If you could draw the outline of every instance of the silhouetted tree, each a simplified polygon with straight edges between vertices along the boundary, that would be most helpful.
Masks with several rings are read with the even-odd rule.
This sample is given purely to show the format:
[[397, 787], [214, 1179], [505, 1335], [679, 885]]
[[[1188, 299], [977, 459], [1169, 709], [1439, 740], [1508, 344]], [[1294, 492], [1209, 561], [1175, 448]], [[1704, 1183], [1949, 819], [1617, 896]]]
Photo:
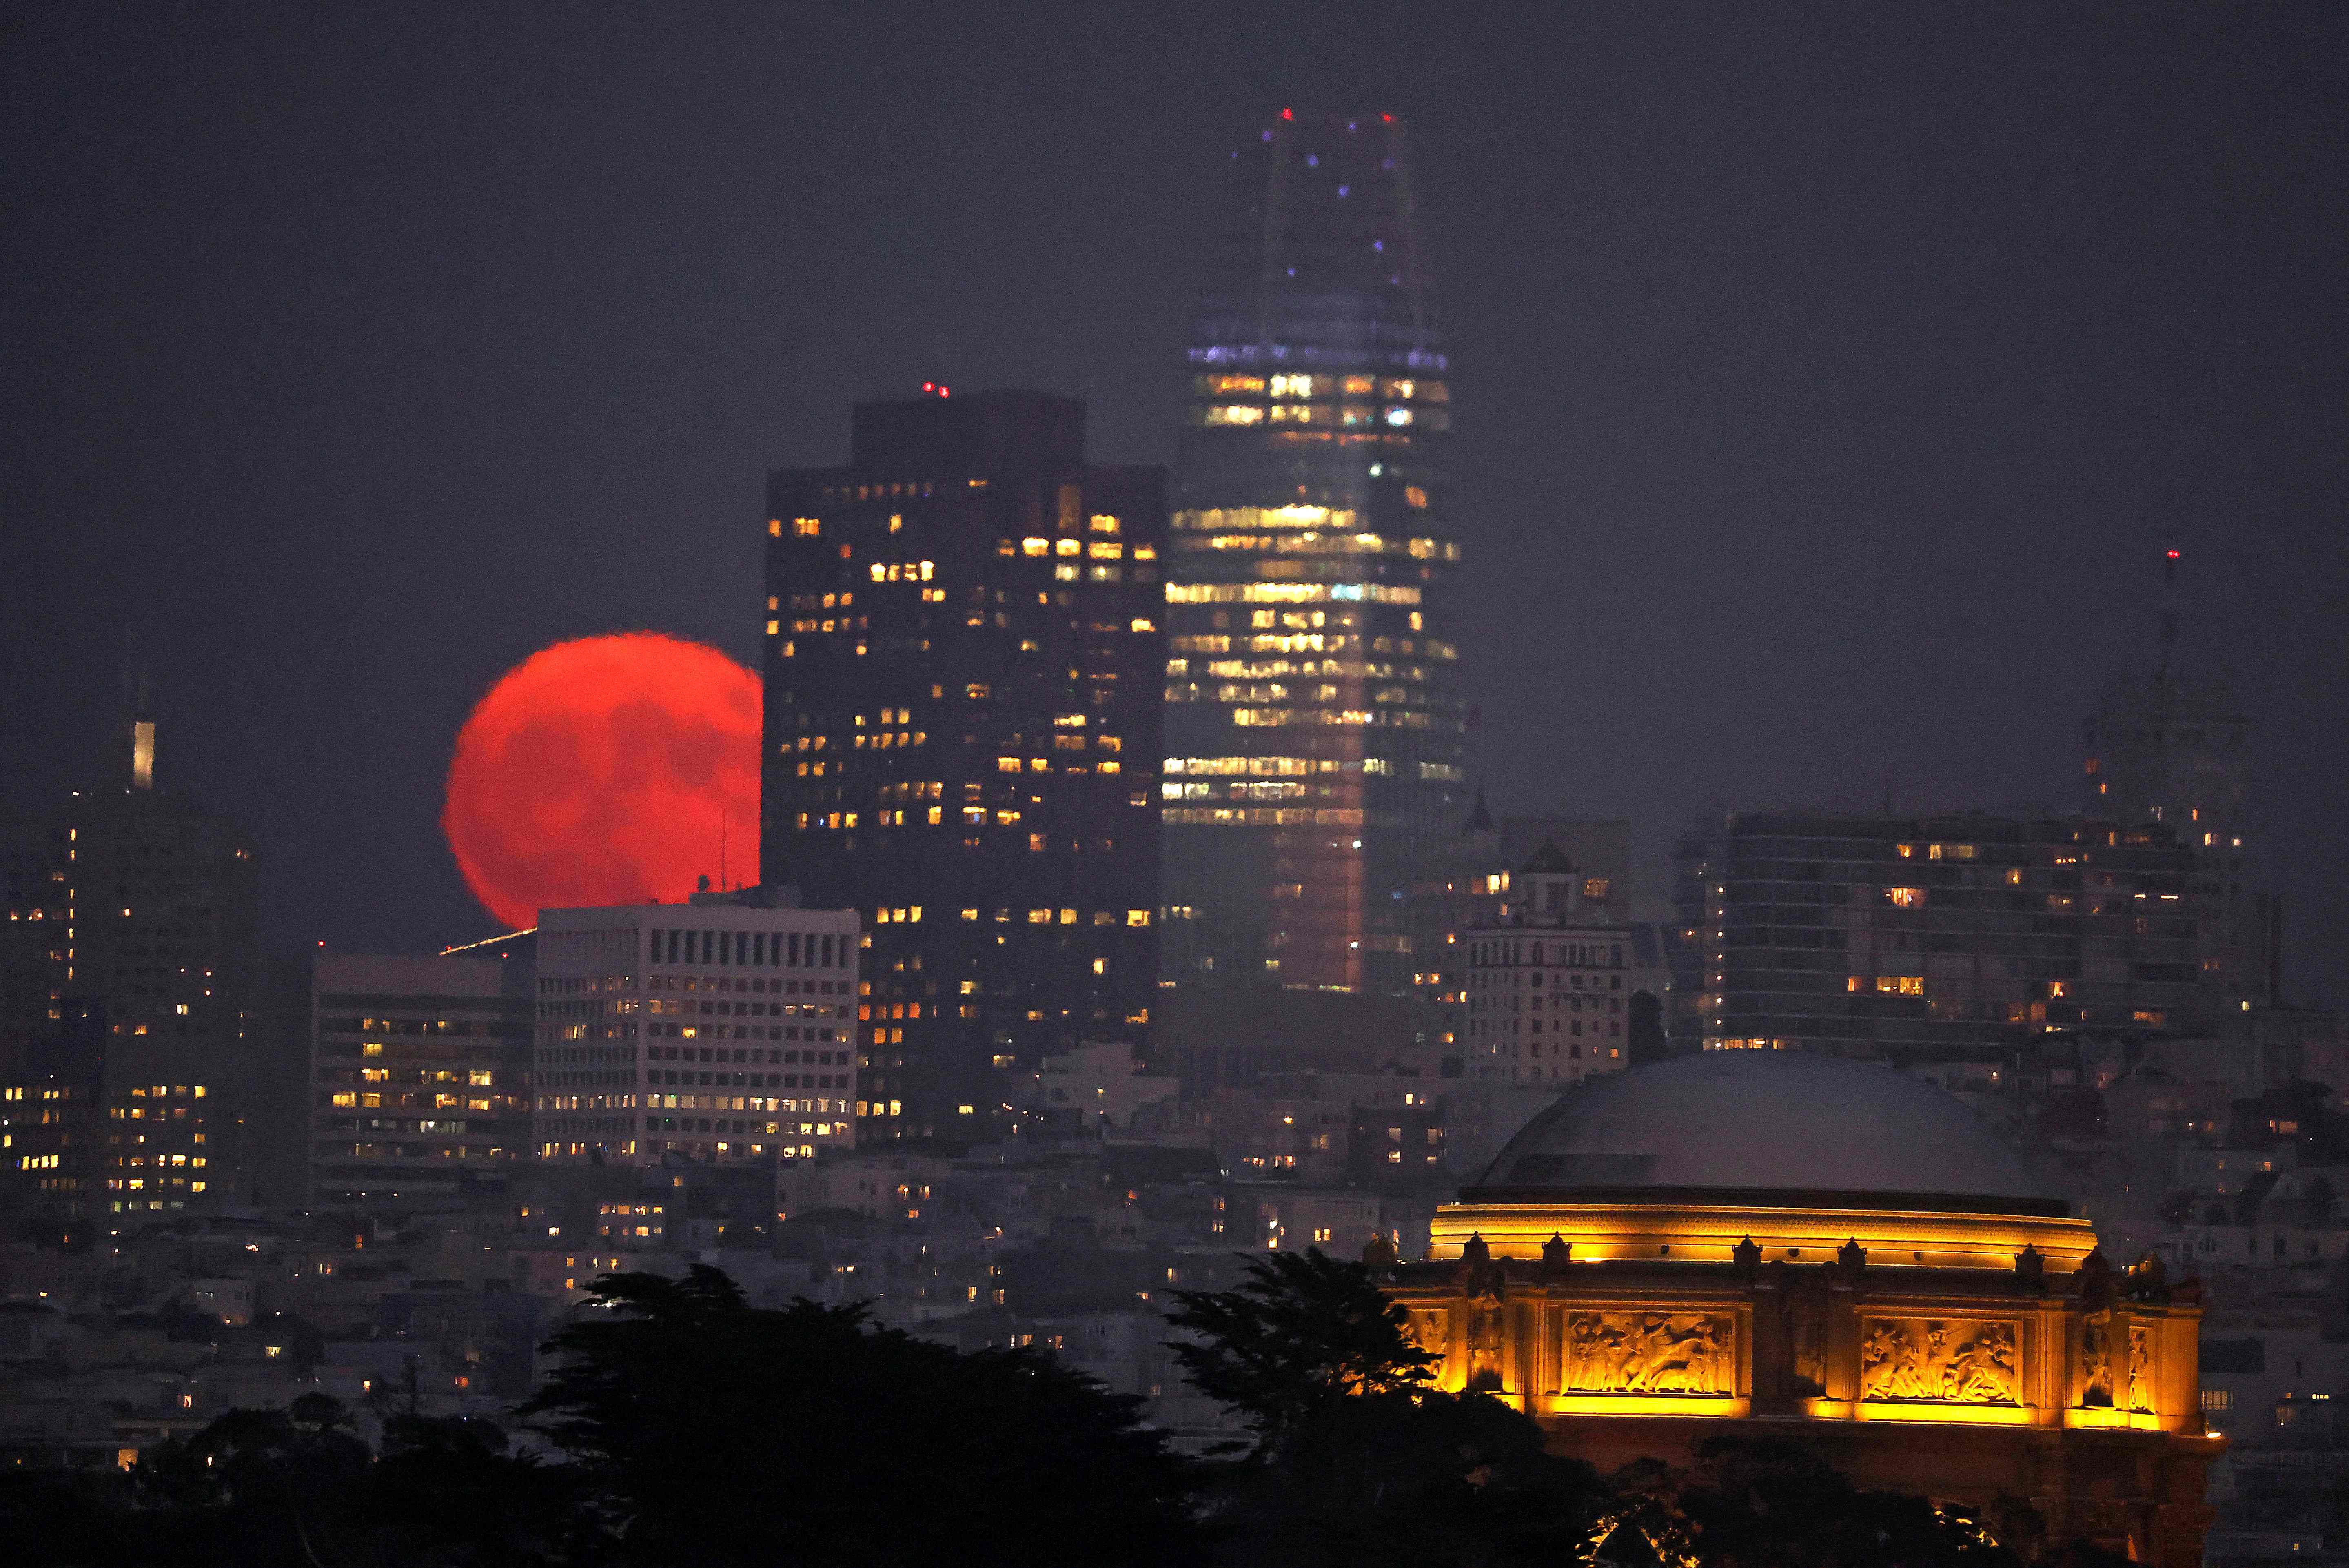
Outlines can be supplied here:
[[493, 1422], [460, 1417], [433, 1418], [397, 1415], [386, 1423], [382, 1454], [367, 1478], [367, 1511], [375, 1540], [377, 1561], [407, 1568], [467, 1568], [510, 1564], [510, 1568], [593, 1559], [599, 1542], [597, 1528], [576, 1512], [584, 1493], [571, 1467], [544, 1465], [511, 1452], [508, 1435]]
[[2092, 1139], [2104, 1136], [2107, 1117], [2103, 1095], [2095, 1088], [2083, 1086], [2056, 1091], [2047, 1098], [2037, 1130], [2045, 1136]]
[[342, 1559], [366, 1529], [364, 1483], [372, 1457], [366, 1444], [348, 1429], [348, 1415], [338, 1399], [315, 1393], [300, 1397], [285, 1410], [230, 1409], [191, 1436], [169, 1439], [145, 1453], [130, 1475], [162, 1561], [310, 1565]]
[[12, 1468], [0, 1470], [0, 1538], [13, 1560], [55, 1568], [112, 1568], [116, 1564], [160, 1562], [151, 1519], [131, 1507], [128, 1481], [119, 1473]]
[[772, 1564], [1146, 1564], [1185, 1561], [1195, 1538], [1187, 1507], [1189, 1468], [1138, 1421], [1139, 1400], [1108, 1394], [1091, 1379], [1032, 1350], [988, 1350], [969, 1356], [871, 1325], [863, 1307], [828, 1308], [803, 1300], [781, 1311], [751, 1309], [722, 1271], [698, 1266], [680, 1281], [646, 1274], [605, 1275], [592, 1287], [597, 1303], [554, 1339], [563, 1361], [523, 1410], [584, 1466], [590, 1509], [616, 1563]]
[[1199, 1392], [1243, 1413], [1257, 1435], [1255, 1457], [1272, 1462], [1284, 1459], [1314, 1417], [1353, 1397], [1432, 1388], [1436, 1360], [1408, 1336], [1406, 1314], [1381, 1291], [1367, 1268], [1310, 1249], [1302, 1253], [1273, 1253], [1247, 1262], [1247, 1283], [1223, 1292], [1174, 1292], [1178, 1309], [1166, 1315], [1168, 1323], [1198, 1337], [1170, 1342], [1168, 1347]]
[[1822, 1568], [2019, 1568], [2021, 1558], [1997, 1542], [1983, 1521], [1909, 1494], [1861, 1491], [1816, 1455], [1793, 1443], [1721, 1437], [1705, 1442], [1693, 1470], [1681, 1474], [1647, 1460], [1618, 1473], [1616, 1510], [1600, 1523], [1599, 1557], [1621, 1563], [1692, 1556], [1702, 1562]]
[[1244, 1462], [1222, 1471], [1211, 1501], [1223, 1563], [1396, 1564], [1456, 1561], [1553, 1563], [1583, 1538], [1607, 1493], [1588, 1466], [1548, 1454], [1537, 1423], [1486, 1394], [1442, 1392], [1433, 1387], [1434, 1358], [1409, 1338], [1406, 1315], [1387, 1297], [1368, 1268], [1310, 1251], [1250, 1259], [1245, 1283], [1222, 1293], [1179, 1292], [1168, 1322], [1195, 1336], [1169, 1346], [1198, 1389], [1244, 1414], [1257, 1436]]
[[1664, 1060], [1670, 1053], [1661, 1000], [1651, 991], [1635, 991], [1629, 1002], [1627, 1015], [1626, 1065], [1633, 1068]]
[[2250, 1226], [2259, 1223], [2260, 1211], [2281, 1179], [2275, 1171], [2262, 1171], [2249, 1177], [2236, 1197], [2235, 1224]]

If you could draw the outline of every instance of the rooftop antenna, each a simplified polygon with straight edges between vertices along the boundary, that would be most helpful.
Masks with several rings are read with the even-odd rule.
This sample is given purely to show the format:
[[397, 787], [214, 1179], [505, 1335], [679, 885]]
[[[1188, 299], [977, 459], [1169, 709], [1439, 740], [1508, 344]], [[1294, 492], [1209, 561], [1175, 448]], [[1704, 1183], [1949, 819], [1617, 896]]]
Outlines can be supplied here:
[[727, 823], [725, 811], [721, 807], [720, 820], [720, 864], [719, 887], [721, 891], [730, 891], [730, 883], [728, 878], [727, 864]]
[[2178, 549], [2167, 550], [2163, 566], [2163, 590], [2158, 626], [2157, 664], [2155, 677], [2158, 684], [2167, 684], [2169, 673], [2170, 660], [2176, 640], [2178, 617], [2176, 596], [2176, 581], [2180, 554]]
[[124, 631], [124, 696], [129, 708], [130, 785], [135, 790], [152, 790], [157, 729], [152, 710], [150, 677], [136, 654], [134, 631], [127, 625]]

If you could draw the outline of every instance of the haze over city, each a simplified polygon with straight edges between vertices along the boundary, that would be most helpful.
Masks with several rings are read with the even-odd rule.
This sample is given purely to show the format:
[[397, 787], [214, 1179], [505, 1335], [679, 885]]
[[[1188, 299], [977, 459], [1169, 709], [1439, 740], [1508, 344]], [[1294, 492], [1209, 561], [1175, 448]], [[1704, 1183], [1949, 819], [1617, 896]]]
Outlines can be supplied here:
[[352, 949], [436, 945], [488, 932], [437, 834], [440, 781], [462, 714], [502, 669], [561, 636], [649, 626], [754, 655], [759, 474], [842, 454], [846, 398], [919, 387], [1039, 386], [1087, 399], [1096, 460], [1165, 460], [1180, 408], [1182, 346], [1226, 155], [1278, 108], [1399, 112], [1418, 130], [1423, 210], [1460, 408], [1454, 517], [1477, 777], [1499, 810], [1631, 816], [1650, 867], [1699, 810], [1803, 803], [1976, 805], [2075, 806], [2079, 722], [2106, 681], [2151, 657], [2158, 551], [2182, 549], [2187, 656], [2230, 664], [2256, 724], [2261, 815], [2289, 910], [2288, 986], [2339, 1001], [2344, 840], [2330, 784], [2344, 769], [2341, 395], [2339, 19], [2320, 7], [2100, 16], [2026, 10], [1596, 6], [1464, 20], [1392, 7], [1328, 26], [1309, 15], [908, 12], [880, 38], [842, 15], [721, 8], [552, 19], [409, 10], [393, 19], [213, 9], [163, 25], [57, 10], [30, 19], [10, 46], [9, 292], [21, 331], [9, 383], [9, 799], [41, 799], [95, 757], [118, 700], [127, 634], [172, 720], [165, 767], [250, 819], [267, 844], [272, 935]]

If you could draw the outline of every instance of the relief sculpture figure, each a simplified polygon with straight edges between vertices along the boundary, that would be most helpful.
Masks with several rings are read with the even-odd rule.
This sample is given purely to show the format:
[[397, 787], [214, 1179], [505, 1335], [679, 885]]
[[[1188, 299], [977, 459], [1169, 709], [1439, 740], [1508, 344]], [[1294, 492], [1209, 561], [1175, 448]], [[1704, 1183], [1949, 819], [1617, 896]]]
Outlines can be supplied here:
[[1868, 1320], [1862, 1344], [1861, 1398], [1874, 1400], [1911, 1400], [1971, 1404], [2016, 1403], [2019, 1399], [2017, 1335], [2012, 1324], [1881, 1318]]
[[2131, 1325], [2129, 1330], [2129, 1348], [2127, 1376], [2128, 1408], [2133, 1411], [2150, 1411], [2153, 1406], [2152, 1366], [2153, 1355], [2152, 1330], [2147, 1326]]
[[1937, 1397], [1937, 1388], [1926, 1380], [1921, 1325], [1906, 1325], [1886, 1320], [1873, 1320], [1868, 1326], [1863, 1344], [1861, 1392], [1864, 1398], [1928, 1398]]
[[2016, 1397], [2015, 1336], [2012, 1326], [2001, 1323], [1984, 1326], [1952, 1352], [1943, 1372], [1941, 1398], [1971, 1403], [2013, 1402]]
[[1787, 1305], [1787, 1331], [1790, 1348], [1790, 1368], [1794, 1392], [1800, 1397], [1817, 1397], [1825, 1394], [1826, 1379], [1827, 1301], [1814, 1289], [1806, 1289], [1789, 1297]]
[[1501, 1368], [1503, 1344], [1503, 1304], [1496, 1291], [1488, 1290], [1472, 1298], [1468, 1305], [1468, 1388], [1498, 1392], [1504, 1386]]
[[1567, 1386], [1570, 1391], [1718, 1395], [1731, 1392], [1734, 1379], [1733, 1331], [1728, 1319], [1706, 1315], [1577, 1313], [1568, 1318]]
[[2083, 1387], [2082, 1404], [2086, 1407], [2111, 1408], [2116, 1401], [2108, 1312], [2087, 1319], [2083, 1327], [2081, 1357]]

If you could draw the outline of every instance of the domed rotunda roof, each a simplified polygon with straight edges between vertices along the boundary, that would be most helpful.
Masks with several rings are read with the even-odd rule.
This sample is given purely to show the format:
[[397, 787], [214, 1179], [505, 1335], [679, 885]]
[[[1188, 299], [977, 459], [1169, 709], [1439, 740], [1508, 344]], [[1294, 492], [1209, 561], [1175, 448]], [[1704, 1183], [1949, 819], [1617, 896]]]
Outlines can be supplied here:
[[1723, 1202], [1891, 1200], [1900, 1207], [2061, 1215], [2066, 1209], [2024, 1153], [1961, 1101], [1931, 1084], [1884, 1067], [1805, 1053], [1716, 1050], [1587, 1079], [1539, 1114], [1510, 1140], [1464, 1201], [1511, 1202], [1582, 1198], [1616, 1202]]

